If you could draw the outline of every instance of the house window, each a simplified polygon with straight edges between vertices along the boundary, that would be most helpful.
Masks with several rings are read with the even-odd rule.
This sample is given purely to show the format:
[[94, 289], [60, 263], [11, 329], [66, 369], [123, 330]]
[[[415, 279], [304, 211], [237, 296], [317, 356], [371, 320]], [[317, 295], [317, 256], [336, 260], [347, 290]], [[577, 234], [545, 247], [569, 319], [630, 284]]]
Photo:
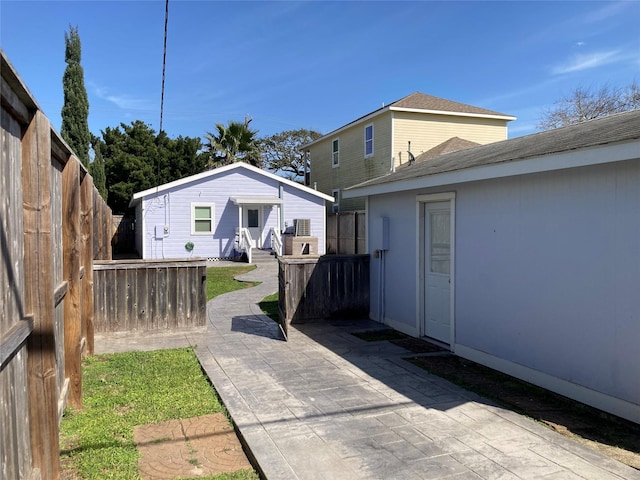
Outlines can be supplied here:
[[333, 190], [332, 191], [332, 195], [334, 198], [334, 202], [332, 205], [332, 212], [334, 213], [338, 213], [340, 209], [340, 189], [335, 189]]
[[365, 157], [373, 156], [374, 152], [374, 128], [373, 124], [365, 126], [364, 137], [364, 151]]
[[332, 143], [332, 167], [335, 167], [334, 168], [339, 166], [339, 139], [335, 139]]
[[191, 234], [212, 234], [214, 227], [214, 219], [215, 209], [213, 204], [192, 204], [192, 211]]

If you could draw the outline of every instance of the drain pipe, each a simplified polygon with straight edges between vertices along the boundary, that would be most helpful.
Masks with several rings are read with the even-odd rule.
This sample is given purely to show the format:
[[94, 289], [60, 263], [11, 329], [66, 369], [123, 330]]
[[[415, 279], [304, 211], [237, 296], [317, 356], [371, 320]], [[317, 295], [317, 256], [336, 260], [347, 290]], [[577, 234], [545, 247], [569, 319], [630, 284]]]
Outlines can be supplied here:
[[[284, 225], [284, 202], [282, 202], [279, 206], [279, 222], [280, 220], [279, 230], [278, 234], [282, 234], [283, 229]], [[279, 197], [282, 201], [284, 198], [284, 185], [280, 183], [279, 188]]]

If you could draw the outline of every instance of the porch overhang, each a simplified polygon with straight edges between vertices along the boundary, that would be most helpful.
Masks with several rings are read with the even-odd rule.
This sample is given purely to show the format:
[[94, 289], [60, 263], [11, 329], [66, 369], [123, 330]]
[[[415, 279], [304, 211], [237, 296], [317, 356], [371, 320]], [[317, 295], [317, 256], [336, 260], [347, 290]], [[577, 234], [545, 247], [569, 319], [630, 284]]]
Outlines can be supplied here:
[[280, 205], [283, 203], [283, 199], [273, 196], [235, 196], [230, 198], [231, 202], [236, 205], [240, 206], [245, 205]]

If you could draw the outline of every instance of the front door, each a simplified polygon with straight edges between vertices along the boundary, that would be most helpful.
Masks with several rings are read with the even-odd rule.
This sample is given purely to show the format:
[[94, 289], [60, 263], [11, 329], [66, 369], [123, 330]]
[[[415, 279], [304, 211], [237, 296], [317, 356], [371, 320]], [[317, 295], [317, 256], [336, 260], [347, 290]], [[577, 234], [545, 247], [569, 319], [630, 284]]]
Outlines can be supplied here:
[[451, 236], [450, 213], [450, 202], [426, 203], [424, 215], [425, 262], [424, 323], [424, 335], [447, 344], [451, 343], [451, 270]]
[[262, 244], [261, 236], [262, 232], [262, 222], [261, 207], [245, 207], [243, 214], [243, 227], [248, 228], [253, 240], [252, 248], [259, 248]]

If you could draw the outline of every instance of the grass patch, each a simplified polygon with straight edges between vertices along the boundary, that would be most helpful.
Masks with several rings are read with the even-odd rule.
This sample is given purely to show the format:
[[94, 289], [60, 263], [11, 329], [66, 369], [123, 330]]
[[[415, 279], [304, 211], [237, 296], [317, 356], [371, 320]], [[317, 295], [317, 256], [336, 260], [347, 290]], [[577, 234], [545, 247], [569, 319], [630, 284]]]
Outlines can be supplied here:
[[215, 267], [207, 268], [207, 280], [206, 284], [207, 300], [214, 298], [219, 295], [233, 291], [254, 286], [259, 285], [259, 282], [242, 282], [234, 279], [235, 276], [252, 271], [256, 268], [254, 264], [249, 266]]
[[[126, 480], [139, 478], [137, 470], [138, 451], [133, 441], [133, 431], [135, 426], [210, 414], [224, 411], [213, 388], [204, 374], [192, 349], [186, 348], [148, 352], [133, 352], [95, 356], [83, 359], [83, 409], [78, 411], [67, 410], [61, 423], [60, 442], [62, 464], [74, 471], [83, 479], [103, 479]], [[215, 476], [208, 479], [258, 479], [256, 473], [251, 471], [240, 476]]]
[[278, 302], [279, 295], [277, 292], [273, 294], [266, 297], [259, 302], [259, 306], [263, 312], [273, 320], [278, 323], [279, 319], [279, 315]]
[[359, 332], [354, 332], [353, 335], [367, 342], [384, 341], [402, 339], [408, 338], [408, 336], [400, 332], [393, 329], [382, 329], [378, 330], [374, 330]]

